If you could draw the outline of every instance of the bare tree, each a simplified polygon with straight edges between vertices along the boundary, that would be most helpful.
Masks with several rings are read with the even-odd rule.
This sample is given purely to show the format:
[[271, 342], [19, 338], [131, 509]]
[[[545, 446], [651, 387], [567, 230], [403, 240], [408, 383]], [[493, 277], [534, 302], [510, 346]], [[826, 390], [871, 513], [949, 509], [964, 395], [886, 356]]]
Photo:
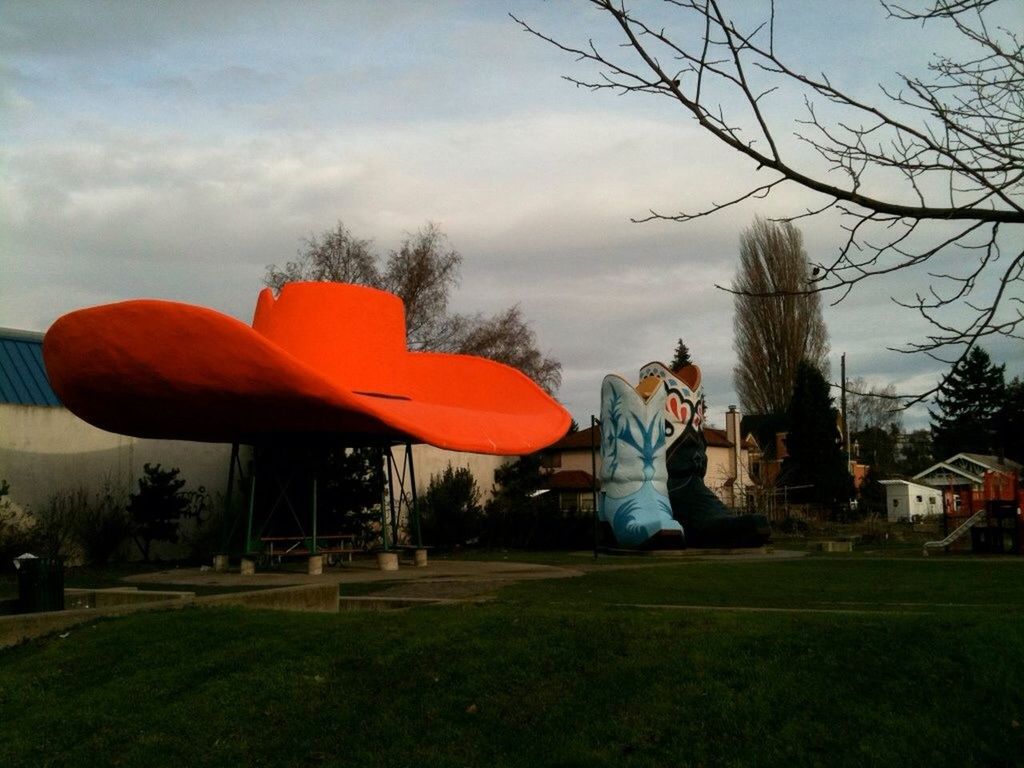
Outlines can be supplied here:
[[898, 431], [902, 425], [902, 409], [899, 403], [894, 385], [875, 386], [869, 384], [861, 377], [847, 379], [847, 421], [851, 435], [870, 429], [893, 430]]
[[759, 218], [740, 235], [740, 263], [731, 288], [735, 291], [734, 340], [737, 362], [734, 372], [735, 385], [744, 410], [749, 413], [766, 414], [784, 413], [789, 406], [799, 364], [805, 360], [825, 375], [828, 370], [828, 334], [823, 318], [818, 294], [800, 291], [807, 282], [810, 270], [800, 231], [791, 223], [774, 223]]
[[408, 343], [411, 349], [479, 355], [517, 368], [550, 393], [554, 393], [561, 384], [561, 363], [539, 352], [534, 333], [523, 318], [517, 305], [488, 318], [478, 315], [467, 316], [448, 312], [451, 290], [458, 284], [462, 258], [436, 224], [429, 223], [419, 231], [406, 237], [401, 246], [388, 255], [384, 269], [380, 269], [380, 260], [372, 250], [372, 241], [357, 238], [340, 222], [335, 229], [308, 239], [294, 261], [287, 262], [284, 267], [268, 266], [264, 283], [278, 292], [286, 282], [302, 280], [356, 283], [386, 290], [399, 296], [405, 304]]
[[519, 306], [515, 305], [489, 319], [477, 316], [467, 319], [465, 332], [460, 339], [457, 352], [476, 355], [503, 362], [524, 372], [548, 392], [555, 392], [561, 384], [561, 364], [541, 354], [537, 348], [535, 334], [523, 318]]
[[329, 281], [353, 283], [381, 287], [382, 277], [377, 266], [377, 259], [371, 249], [372, 241], [356, 238], [340, 221], [335, 228], [305, 240], [305, 248], [297, 254], [296, 260], [287, 262], [281, 269], [274, 265], [269, 265], [263, 282], [278, 292], [286, 282], [309, 281]]
[[446, 236], [434, 223], [428, 223], [423, 229], [406, 238], [399, 249], [390, 253], [379, 286], [401, 297], [405, 305], [407, 330], [410, 346], [417, 349], [454, 351], [458, 349], [460, 335], [465, 331], [465, 319], [448, 313], [447, 308], [452, 289], [458, 285], [462, 256], [450, 246]]
[[[919, 270], [925, 290], [893, 300], [923, 316], [932, 325], [929, 334], [898, 349], [903, 352], [921, 352], [950, 363], [963, 358], [980, 339], [997, 333], [1021, 339], [1024, 203], [1024, 49], [1016, 31], [992, 19], [1004, 8], [1012, 21], [1020, 0], [937, 0], [917, 11], [881, 2], [891, 19], [951, 27], [972, 51], [959, 58], [937, 54], [928, 65], [928, 78], [900, 75], [900, 89], [881, 89], [878, 100], [866, 101], [839, 87], [833, 77], [804, 73], [788, 63], [785, 47], [775, 39], [775, 5], [767, 5], [763, 23], [744, 29], [729, 16], [720, 0], [667, 0], [681, 16], [679, 31], [666, 26], [658, 11], [635, 12], [621, 0], [588, 0], [609, 17], [623, 44], [608, 54], [592, 41], [579, 46], [560, 42], [515, 19], [527, 31], [601, 70], [595, 78], [566, 77], [580, 87], [669, 98], [728, 149], [747, 157], [763, 179], [752, 183], [746, 192], [702, 210], [666, 214], [652, 211], [640, 220], [663, 219], [687, 221], [721, 211], [746, 200], [764, 198], [784, 185], [797, 185], [822, 196], [821, 205], [796, 212], [787, 220], [833, 213], [845, 232], [836, 256], [814, 264], [814, 283], [802, 291], [835, 291], [839, 301], [861, 282], [903, 270]], [[765, 100], [781, 88], [802, 96], [807, 113], [791, 127], [775, 122]], [[928, 397], [934, 389], [909, 398], [913, 403]]]

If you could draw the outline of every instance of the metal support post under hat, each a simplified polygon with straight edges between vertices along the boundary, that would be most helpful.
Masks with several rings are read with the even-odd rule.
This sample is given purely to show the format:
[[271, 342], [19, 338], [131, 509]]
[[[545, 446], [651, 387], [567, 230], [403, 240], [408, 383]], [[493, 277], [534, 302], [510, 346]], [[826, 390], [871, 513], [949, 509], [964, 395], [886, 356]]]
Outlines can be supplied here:
[[[388, 446], [386, 455], [388, 495], [388, 503], [393, 527], [397, 527], [395, 522], [397, 518], [394, 488], [394, 474], [393, 470], [394, 458], [391, 446]], [[401, 504], [401, 496], [400, 494], [398, 507], [400, 510]]]
[[381, 530], [383, 549], [386, 551], [390, 549], [387, 529], [388, 525], [387, 514], [385, 504], [384, 470], [383, 466], [384, 458], [383, 451], [378, 445], [378, 458], [381, 466], [378, 467], [378, 481], [380, 497], [381, 517]]
[[591, 448], [592, 470], [593, 525], [594, 535], [594, 558], [598, 559], [599, 539], [600, 535], [598, 511], [598, 499], [596, 465], [596, 445], [595, 441], [597, 430], [601, 423], [597, 416], [591, 415]]
[[317, 555], [317, 536], [318, 520], [317, 497], [317, 478], [314, 469], [314, 474], [312, 480], [312, 540], [310, 550], [311, 555]]
[[250, 489], [248, 509], [248, 515], [245, 546], [245, 553], [248, 554], [255, 551], [252, 540], [252, 533], [255, 499], [256, 477], [255, 465], [253, 469], [250, 484]]
[[416, 542], [417, 547], [423, 547], [422, 540], [416, 483], [412, 448], [411, 443], [406, 442], [406, 457], [408, 464], [410, 479], [412, 506], [412, 513], [415, 520]]

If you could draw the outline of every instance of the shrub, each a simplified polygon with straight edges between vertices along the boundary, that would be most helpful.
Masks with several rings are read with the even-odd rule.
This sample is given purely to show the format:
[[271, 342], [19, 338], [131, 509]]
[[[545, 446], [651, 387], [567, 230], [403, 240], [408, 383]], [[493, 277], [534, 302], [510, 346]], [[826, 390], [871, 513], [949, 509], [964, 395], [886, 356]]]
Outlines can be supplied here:
[[131, 535], [145, 561], [149, 563], [152, 543], [158, 541], [177, 543], [182, 520], [192, 518], [200, 519], [206, 508], [209, 497], [202, 486], [196, 491], [184, 491], [185, 481], [179, 478], [180, 469], [161, 470], [161, 464], [151, 465], [147, 462], [144, 466], [144, 476], [138, 480], [139, 491], [130, 495], [127, 510], [131, 528]]
[[774, 530], [780, 534], [789, 535], [797, 535], [802, 536], [807, 535], [809, 528], [808, 523], [804, 520], [797, 517], [790, 516], [772, 524]]
[[46, 504], [35, 513], [36, 522], [32, 536], [34, 554], [52, 558], [73, 558], [77, 549], [76, 535], [80, 520], [87, 515], [90, 502], [88, 492], [83, 488], [68, 490], [60, 490], [50, 496]]
[[450, 463], [441, 474], [432, 476], [427, 491], [419, 505], [421, 531], [425, 540], [439, 546], [452, 546], [475, 542], [479, 538], [482, 512], [480, 501], [480, 493], [470, 469], [464, 467], [454, 468]]
[[85, 563], [89, 565], [105, 565], [121, 553], [122, 549], [130, 534], [130, 527], [125, 508], [124, 491], [117, 492], [108, 480], [100, 491], [95, 495], [90, 503], [84, 504], [73, 524], [75, 538], [80, 548]]
[[[319, 516], [327, 531], [355, 534], [355, 546], [367, 548], [380, 543], [381, 497], [380, 488], [382, 468], [378, 452], [370, 448], [354, 448], [332, 447], [320, 455], [320, 479], [317, 502]], [[389, 535], [393, 541], [397, 532], [391, 530]]]
[[190, 515], [194, 521], [191, 525], [183, 526], [180, 532], [180, 537], [187, 549], [187, 557], [194, 561], [208, 561], [216, 554], [224, 552], [224, 543], [225, 525], [228, 515], [226, 508], [226, 499], [220, 493], [214, 501], [202, 485], [197, 491], [185, 492], [190, 498], [192, 505]]
[[532, 454], [499, 468], [495, 474], [497, 486], [493, 497], [487, 506], [484, 527], [484, 539], [489, 546], [543, 549], [590, 547], [593, 542], [593, 512], [574, 509], [560, 509], [558, 493], [544, 489], [546, 479], [539, 454]]
[[0, 572], [14, 569], [11, 560], [32, 547], [32, 534], [36, 521], [33, 515], [27, 510], [13, 502], [9, 497], [9, 486], [6, 480], [0, 480]]

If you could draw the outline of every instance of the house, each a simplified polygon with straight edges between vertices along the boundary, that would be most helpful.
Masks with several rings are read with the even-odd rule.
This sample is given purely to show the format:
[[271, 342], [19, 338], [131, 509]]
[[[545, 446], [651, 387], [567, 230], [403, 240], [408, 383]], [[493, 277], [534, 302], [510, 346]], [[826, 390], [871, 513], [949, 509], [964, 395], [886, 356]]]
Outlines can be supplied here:
[[552, 473], [546, 478], [546, 486], [550, 491], [558, 493], [560, 511], [594, 511], [594, 471], [599, 472], [601, 464], [600, 449], [600, 427], [591, 427], [566, 434], [563, 438], [541, 452], [542, 467]]
[[1019, 475], [1024, 466], [1012, 460], [989, 455], [969, 453], [959, 453], [952, 457], [937, 463], [914, 476], [913, 480], [935, 487], [968, 487], [978, 490], [982, 490], [985, 472], [995, 472]]
[[1007, 490], [1024, 467], [1020, 463], [995, 456], [963, 452], [933, 465], [914, 476], [912, 481], [940, 490], [942, 494], [944, 510], [949, 515], [958, 515], [961, 510], [973, 508], [975, 500], [985, 497], [998, 498], [1004, 495], [997, 486], [1005, 485]]
[[923, 517], [937, 516], [943, 513], [942, 496], [941, 491], [931, 486], [900, 479], [890, 479], [880, 481], [885, 488], [887, 517], [887, 522], [915, 522]]
[[787, 431], [775, 431], [783, 422], [776, 418], [756, 415], [745, 415], [741, 421], [741, 433], [748, 449], [750, 474], [755, 484], [760, 488], [774, 488], [782, 470], [783, 461], [788, 457], [786, 446]]
[[[779, 478], [782, 474], [784, 461], [789, 456], [786, 444], [788, 419], [783, 415], [744, 415], [741, 424], [741, 432], [745, 439], [752, 440], [750, 450], [751, 474], [759, 488], [768, 489], [780, 485]], [[858, 454], [859, 450], [856, 446], [848, 460], [847, 467], [852, 478], [855, 490], [859, 491], [866, 480], [870, 470], [870, 466], [860, 461]], [[842, 439], [841, 421], [837, 413], [837, 441]], [[784, 477], [781, 485], [786, 485]]]
[[[574, 510], [589, 511], [594, 510], [594, 472], [600, 475], [601, 464], [600, 447], [600, 425], [570, 433], [542, 452], [542, 465], [551, 472], [547, 479], [547, 488], [559, 494], [559, 507], [564, 511]], [[740, 438], [740, 413], [732, 406], [726, 416], [726, 430], [704, 427], [707, 444], [708, 469], [704, 481], [727, 507], [746, 508], [747, 498], [753, 487], [750, 468], [751, 453], [757, 444], [752, 437]]]

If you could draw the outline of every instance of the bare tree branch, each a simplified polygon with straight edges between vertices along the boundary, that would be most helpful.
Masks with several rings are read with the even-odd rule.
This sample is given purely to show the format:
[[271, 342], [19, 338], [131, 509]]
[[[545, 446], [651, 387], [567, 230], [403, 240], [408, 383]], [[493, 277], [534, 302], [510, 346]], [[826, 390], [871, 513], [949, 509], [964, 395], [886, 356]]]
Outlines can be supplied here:
[[[765, 22], [743, 29], [726, 13], [726, 0], [664, 0], [682, 20], [695, 22], [674, 31], [641, 0], [628, 7], [623, 0], [587, 0], [606, 15], [623, 43], [611, 54], [590, 40], [585, 48], [558, 41], [514, 17], [524, 31], [560, 48], [599, 73], [597, 78], [570, 77], [579, 87], [669, 98], [728, 149], [751, 159], [757, 170], [772, 173], [743, 192], [694, 212], [658, 213], [654, 209], [633, 221], [670, 220], [685, 222], [768, 196], [787, 181], [824, 196], [824, 202], [778, 220], [782, 222], [836, 213], [846, 234], [835, 256], [814, 265], [809, 283], [780, 290], [779, 294], [834, 292], [839, 302], [862, 283], [906, 270], [927, 270], [917, 295], [894, 300], [929, 321], [935, 331], [899, 349], [953, 362], [964, 358], [980, 339], [996, 334], [1018, 338], [1024, 328], [1021, 244], [1024, 231], [1024, 45], [1017, 31], [991, 24], [986, 16], [1011, 0], [935, 0], [914, 9], [883, 0], [881, 5], [895, 24], [909, 22], [948, 26], [965, 42], [964, 55], [935, 55], [927, 65], [928, 77], [901, 73], [899, 89], [881, 89], [876, 104], [855, 96], [825, 74], [813, 75], [792, 67], [778, 38], [774, 3], [768, 2]], [[764, 109], [766, 95], [780, 88], [802, 95], [806, 114], [790, 126], [775, 122]], [[733, 286], [718, 286], [741, 295], [761, 296]], [[817, 157], [826, 164], [823, 172], [807, 161]], [[934, 390], [908, 397], [913, 403], [933, 394]], [[1000, 258], [1001, 250], [1019, 254], [1013, 259]]]
[[489, 318], [479, 315], [462, 315], [449, 312], [448, 307], [451, 291], [458, 283], [462, 259], [436, 224], [428, 223], [422, 230], [407, 236], [400, 247], [389, 254], [382, 270], [368, 240], [359, 240], [339, 222], [335, 229], [305, 241], [305, 249], [283, 267], [268, 266], [264, 283], [278, 292], [286, 282], [305, 280], [356, 283], [389, 291], [402, 298], [405, 308], [408, 346], [412, 349], [478, 355], [517, 368], [552, 395], [561, 384], [561, 363], [539, 352], [535, 335], [517, 304]]

